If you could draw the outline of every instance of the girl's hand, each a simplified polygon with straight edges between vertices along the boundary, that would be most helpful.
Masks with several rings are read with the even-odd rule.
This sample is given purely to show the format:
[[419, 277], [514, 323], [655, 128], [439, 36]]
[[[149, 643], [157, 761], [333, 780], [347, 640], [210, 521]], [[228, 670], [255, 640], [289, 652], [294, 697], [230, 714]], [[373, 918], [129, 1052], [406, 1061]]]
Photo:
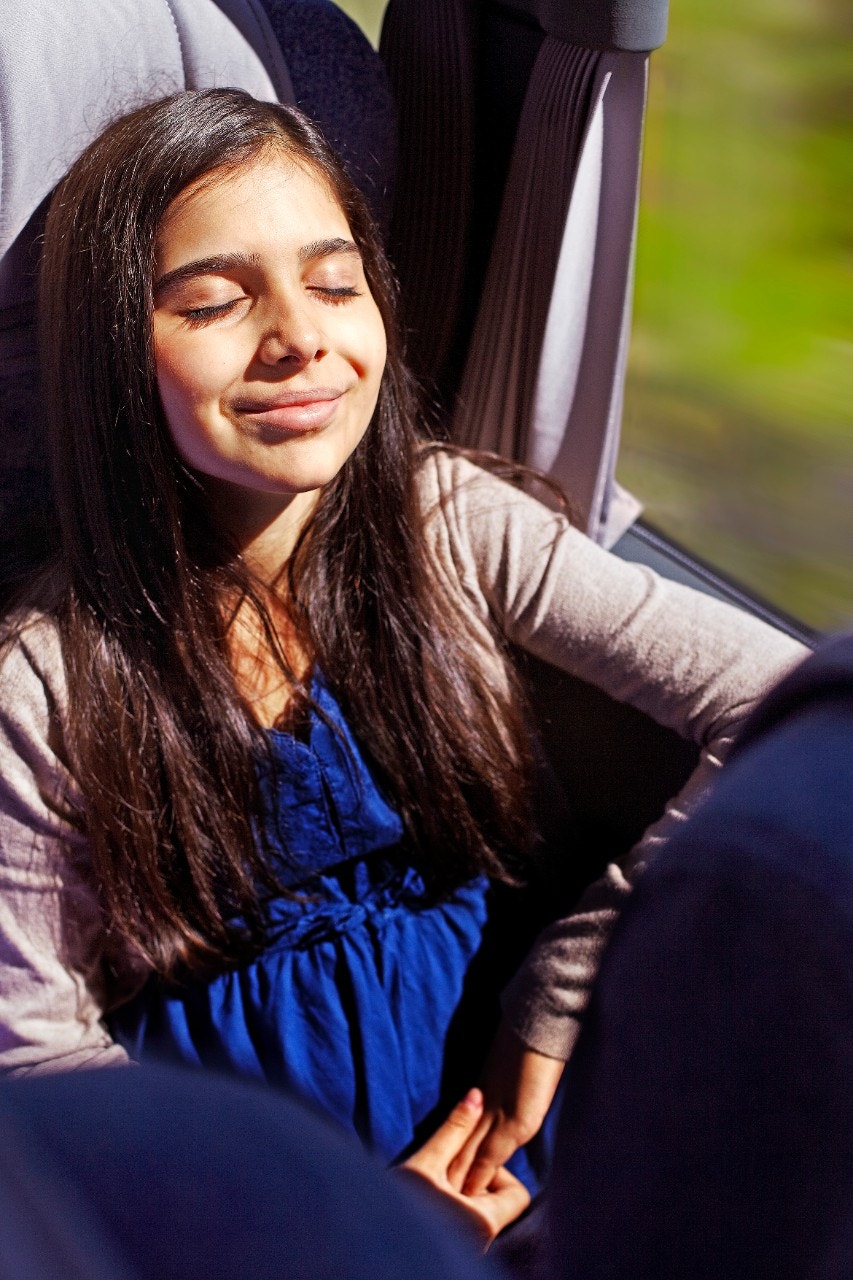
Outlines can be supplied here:
[[464, 1194], [450, 1183], [449, 1170], [483, 1117], [483, 1095], [479, 1089], [472, 1089], [453, 1110], [448, 1118], [424, 1145], [398, 1168], [424, 1179], [460, 1209], [481, 1239], [485, 1250], [498, 1233], [521, 1214], [530, 1202], [530, 1196], [523, 1184], [505, 1169], [497, 1167], [488, 1181], [476, 1195]]
[[481, 1082], [484, 1098], [483, 1114], [449, 1171], [451, 1186], [468, 1196], [478, 1196], [489, 1185], [497, 1170], [503, 1166], [517, 1148], [531, 1139], [538, 1131], [552, 1102], [565, 1065], [563, 1061], [545, 1056], [527, 1048], [504, 1021], [500, 1026], [485, 1066]]

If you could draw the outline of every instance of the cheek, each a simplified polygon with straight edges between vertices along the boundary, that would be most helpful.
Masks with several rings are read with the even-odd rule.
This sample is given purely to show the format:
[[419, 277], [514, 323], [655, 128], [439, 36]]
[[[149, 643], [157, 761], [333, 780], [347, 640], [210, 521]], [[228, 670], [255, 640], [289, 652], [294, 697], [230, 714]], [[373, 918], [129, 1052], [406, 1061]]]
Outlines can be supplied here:
[[216, 358], [201, 359], [197, 351], [187, 351], [173, 344], [163, 344], [159, 346], [155, 343], [155, 366], [161, 403], [169, 425], [173, 432], [181, 425], [202, 417], [206, 407], [217, 401], [220, 390]]
[[199, 362], [192, 359], [189, 354], [173, 343], [165, 343], [159, 344], [155, 343], [155, 366], [161, 394], [176, 398], [194, 398], [199, 389]]
[[198, 451], [207, 447], [209, 432], [207, 425], [209, 415], [205, 408], [210, 402], [199, 368], [180, 353], [173, 350], [158, 350], [155, 343], [155, 367], [160, 401], [170, 436], [179, 455], [190, 465], [199, 465]]
[[363, 361], [365, 377], [373, 393], [378, 393], [387, 358], [387, 344], [385, 332], [381, 319], [377, 313], [376, 317], [372, 325], [366, 327], [362, 332]]
[[369, 349], [364, 351], [362, 372], [362, 403], [368, 423], [372, 417], [379, 394], [385, 372], [387, 350], [383, 329], [375, 338]]

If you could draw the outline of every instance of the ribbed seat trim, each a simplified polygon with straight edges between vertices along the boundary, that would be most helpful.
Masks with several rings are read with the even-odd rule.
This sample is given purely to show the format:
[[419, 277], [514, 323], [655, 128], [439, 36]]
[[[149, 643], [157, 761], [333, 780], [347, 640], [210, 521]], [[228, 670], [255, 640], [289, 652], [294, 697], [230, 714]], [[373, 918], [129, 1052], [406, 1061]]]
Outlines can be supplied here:
[[396, 202], [390, 237], [390, 254], [401, 284], [404, 324], [408, 330], [409, 359], [421, 377], [437, 376], [445, 365], [454, 341], [467, 262], [468, 236], [473, 188], [476, 31], [471, 7], [454, 0], [438, 0], [426, 6], [418, 0], [391, 0], [384, 20], [380, 46], [403, 127], [401, 131]]
[[600, 54], [547, 38], [542, 45], [530, 81], [520, 121], [490, 261], [453, 422], [453, 436], [465, 445], [493, 450], [522, 461], [527, 457], [529, 428], [541, 348], [578, 157], [585, 130], [590, 95]]
[[453, 438], [470, 447], [492, 450], [548, 472], [564, 486], [578, 519], [595, 539], [610, 546], [637, 516], [640, 506], [614, 483], [629, 329], [641, 127], [645, 101], [645, 55], [585, 50], [546, 36], [528, 85], [489, 265], [452, 423]]

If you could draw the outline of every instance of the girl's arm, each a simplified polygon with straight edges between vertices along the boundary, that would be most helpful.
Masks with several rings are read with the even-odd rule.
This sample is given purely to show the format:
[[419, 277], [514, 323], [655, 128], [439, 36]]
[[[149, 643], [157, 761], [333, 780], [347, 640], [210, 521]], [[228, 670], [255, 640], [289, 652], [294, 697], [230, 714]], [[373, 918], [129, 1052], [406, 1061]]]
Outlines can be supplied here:
[[87, 842], [79, 827], [80, 801], [63, 758], [61, 711], [64, 694], [63, 666], [56, 631], [44, 620], [27, 626], [22, 638], [6, 653], [0, 666], [0, 1069], [18, 1074], [126, 1063], [127, 1055], [110, 1038], [100, 1019], [119, 992], [126, 999], [145, 977], [140, 971], [134, 974], [126, 956], [106, 956], [106, 936], [95, 890], [89, 875]]
[[743, 721], [770, 686], [807, 653], [800, 644], [744, 612], [606, 552], [537, 500], [452, 454], [431, 453], [423, 466], [424, 497], [436, 513], [429, 526], [436, 556], [483, 624], [484, 661], [493, 661], [500, 679], [499, 661], [487, 629], [491, 619], [511, 642], [645, 713], [701, 747], [700, 763], [688, 782], [621, 864], [613, 863], [583, 897], [574, 912], [545, 931], [504, 995], [504, 1011], [516, 1035], [532, 1050], [560, 1060], [569, 1056], [606, 937], [634, 879], [653, 853], [670, 837], [705, 795]]
[[700, 747], [700, 763], [685, 786], [622, 862], [610, 864], [568, 917], [556, 921], [541, 934], [503, 996], [504, 1022], [482, 1081], [486, 1098], [483, 1118], [452, 1171], [454, 1186], [476, 1193], [518, 1144], [533, 1135], [548, 1108], [560, 1076], [561, 1063], [570, 1056], [608, 934], [637, 874], [704, 798], [740, 726], [763, 694], [807, 652], [801, 645], [742, 611], [607, 553], [542, 504], [453, 454], [429, 454], [423, 469], [424, 498], [435, 514], [430, 526], [437, 558], [482, 624], [484, 661], [494, 661], [496, 680], [501, 668], [487, 627], [497, 625], [509, 641], [641, 711]]

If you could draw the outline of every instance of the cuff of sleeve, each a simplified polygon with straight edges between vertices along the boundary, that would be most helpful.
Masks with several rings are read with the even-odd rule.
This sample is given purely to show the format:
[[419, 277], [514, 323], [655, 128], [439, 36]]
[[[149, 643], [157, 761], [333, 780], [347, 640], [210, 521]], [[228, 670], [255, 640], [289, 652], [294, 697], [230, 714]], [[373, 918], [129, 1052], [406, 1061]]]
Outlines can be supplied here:
[[511, 983], [500, 999], [504, 1017], [518, 1038], [530, 1049], [545, 1056], [565, 1061], [570, 1057], [580, 1030], [580, 1017], [563, 1010], [549, 1010], [525, 993], [518, 992]]

